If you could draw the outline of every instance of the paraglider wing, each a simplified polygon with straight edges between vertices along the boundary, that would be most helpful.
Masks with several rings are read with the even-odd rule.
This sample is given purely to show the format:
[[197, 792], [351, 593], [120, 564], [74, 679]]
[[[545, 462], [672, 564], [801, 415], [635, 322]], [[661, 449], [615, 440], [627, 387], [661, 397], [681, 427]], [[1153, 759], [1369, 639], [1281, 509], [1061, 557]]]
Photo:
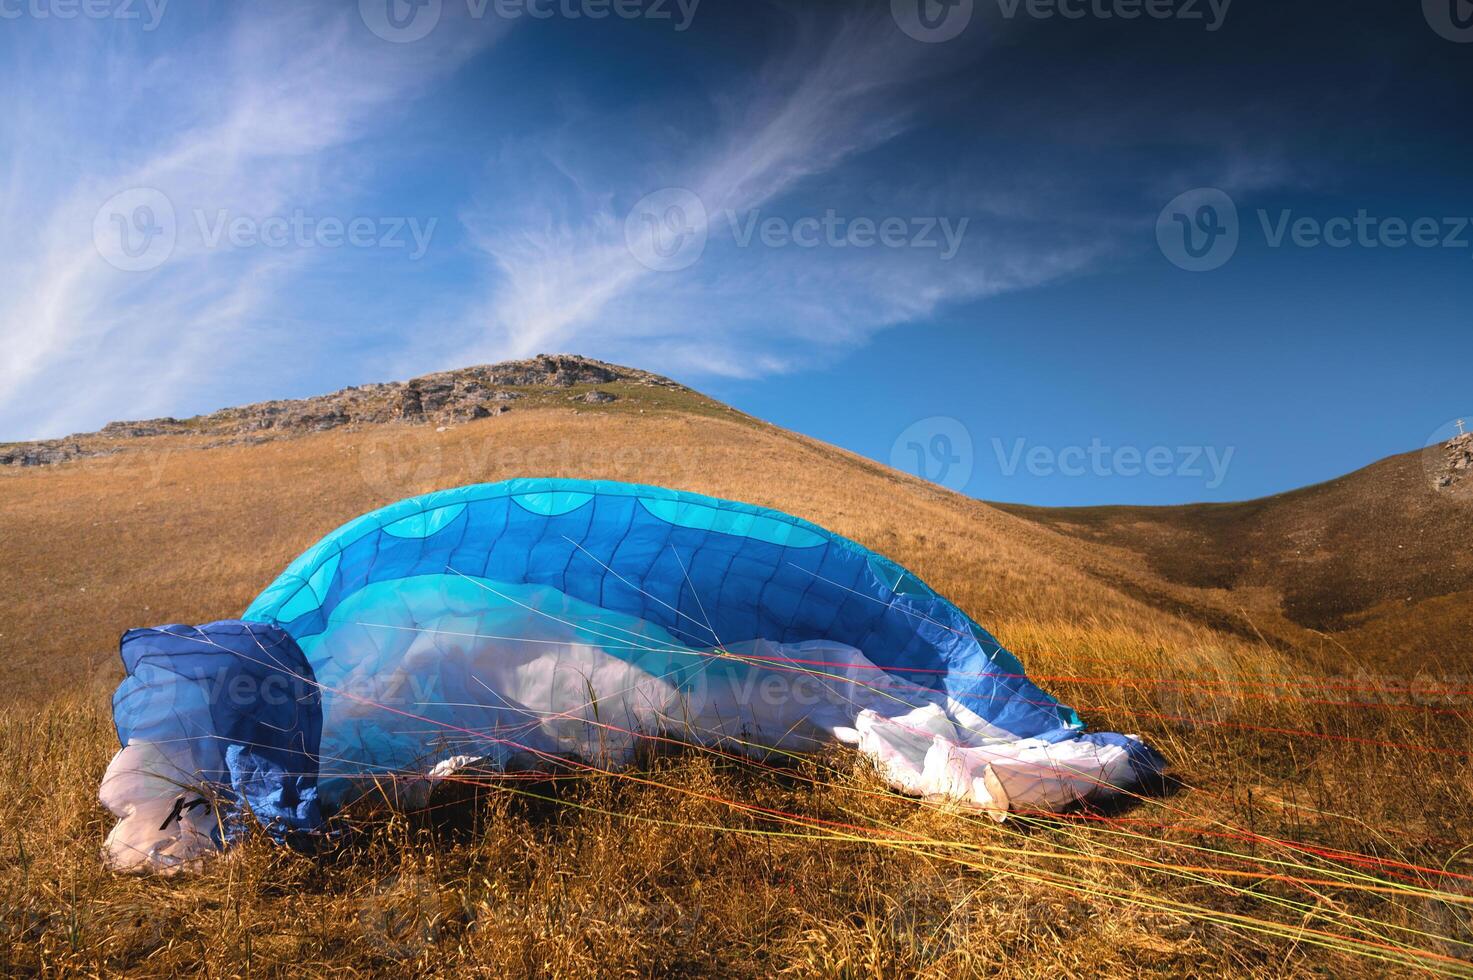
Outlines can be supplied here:
[[[1076, 714], [1027, 680], [1021, 664], [979, 625], [905, 569], [851, 541], [782, 512], [656, 487], [609, 482], [532, 479], [452, 489], [404, 500], [349, 522], [304, 553], [252, 603], [243, 618], [293, 640], [320, 695], [317, 798], [329, 812], [391, 773], [412, 805], [432, 780], [472, 761], [481, 769], [543, 768], [578, 759], [618, 766], [644, 737], [656, 736], [741, 749], [811, 749], [836, 740], [856, 744], [905, 793], [952, 798], [1002, 814], [1026, 808], [1057, 809], [1081, 798], [1111, 792], [1161, 768], [1160, 758], [1133, 736], [1086, 734]], [[236, 792], [255, 808], [249, 787]]]

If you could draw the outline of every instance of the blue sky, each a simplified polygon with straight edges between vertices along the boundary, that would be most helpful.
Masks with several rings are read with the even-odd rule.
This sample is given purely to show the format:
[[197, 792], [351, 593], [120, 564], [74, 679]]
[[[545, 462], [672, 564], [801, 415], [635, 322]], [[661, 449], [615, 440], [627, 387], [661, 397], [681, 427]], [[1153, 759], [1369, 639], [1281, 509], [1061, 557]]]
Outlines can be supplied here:
[[0, 0], [0, 228], [0, 439], [57, 436], [123, 418], [176, 415], [546, 351], [574, 351], [667, 373], [750, 412], [985, 498], [1061, 504], [1241, 499], [1315, 482], [1424, 443], [1473, 408], [1473, 184], [1473, 33], [1465, 0], [1396, 5], [1160, 1], [1149, 17], [1131, 0], [899, 0], [869, 5], [653, 0], [533, 0], [457, 0], [186, 4], [181, 0]]

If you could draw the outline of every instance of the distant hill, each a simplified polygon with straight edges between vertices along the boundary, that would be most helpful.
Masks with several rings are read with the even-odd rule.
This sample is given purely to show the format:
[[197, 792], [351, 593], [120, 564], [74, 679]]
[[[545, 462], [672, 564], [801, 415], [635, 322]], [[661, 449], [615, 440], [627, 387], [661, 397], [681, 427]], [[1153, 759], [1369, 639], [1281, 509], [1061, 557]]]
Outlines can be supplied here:
[[1013, 505], [995, 506], [1093, 546], [1138, 557], [1162, 581], [1220, 598], [1225, 592], [1247, 609], [1261, 612], [1278, 631], [1334, 634], [1339, 642], [1370, 649], [1381, 647], [1388, 660], [1432, 661], [1473, 655], [1473, 432], [1444, 444], [1384, 459], [1344, 477], [1283, 494], [1240, 503], [1160, 507], [1041, 508]]
[[[1264, 639], [1334, 661], [1339, 647], [1420, 663], [1472, 654], [1473, 484], [1453, 462], [1412, 454], [1394, 457], [1336, 481], [1258, 501], [1224, 505], [1051, 509], [989, 504], [957, 495], [832, 446], [759, 421], [659, 375], [572, 355], [543, 356], [355, 387], [315, 398], [266, 402], [189, 418], [110, 423], [99, 432], [40, 443], [0, 444], [0, 527], [9, 560], [0, 565], [0, 650], [25, 663], [80, 652], [108, 664], [120, 630], [161, 619], [202, 621], [236, 614], [297, 553], [336, 525], [393, 499], [451, 485], [530, 475], [611, 478], [664, 484], [779, 507], [838, 530], [912, 567], [1006, 638], [1008, 623], [1116, 622], [1179, 633], [1200, 628], [1244, 640]], [[1435, 488], [1439, 465], [1455, 478]]]

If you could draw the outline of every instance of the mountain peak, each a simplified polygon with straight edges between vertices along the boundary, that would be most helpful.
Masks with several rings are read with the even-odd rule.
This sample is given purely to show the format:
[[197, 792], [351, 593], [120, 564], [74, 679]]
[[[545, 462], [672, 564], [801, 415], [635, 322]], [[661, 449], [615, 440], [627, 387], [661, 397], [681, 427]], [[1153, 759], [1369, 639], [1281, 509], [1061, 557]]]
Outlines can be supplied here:
[[663, 376], [574, 354], [543, 354], [528, 358], [441, 371], [405, 380], [354, 385], [323, 395], [260, 402], [181, 419], [171, 417], [110, 422], [97, 432], [77, 434], [60, 439], [0, 445], [0, 465], [46, 465], [84, 456], [107, 455], [116, 450], [116, 441], [142, 437], [181, 435], [213, 435], [236, 441], [259, 441], [267, 436], [327, 430], [347, 426], [395, 423], [450, 425], [506, 413], [517, 402], [536, 396], [543, 403], [561, 391], [571, 400], [585, 404], [608, 404], [622, 397], [619, 391], [601, 389], [600, 385], [635, 386], [673, 391], [690, 390]]

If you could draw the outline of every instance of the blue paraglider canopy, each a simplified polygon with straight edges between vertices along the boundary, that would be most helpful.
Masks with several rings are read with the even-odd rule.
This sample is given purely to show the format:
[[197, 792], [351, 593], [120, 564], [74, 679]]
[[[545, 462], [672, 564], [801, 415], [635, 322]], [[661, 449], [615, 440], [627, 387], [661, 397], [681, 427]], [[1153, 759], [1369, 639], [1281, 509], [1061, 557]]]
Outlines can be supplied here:
[[[283, 832], [306, 828], [377, 776], [419, 774], [420, 784], [470, 763], [493, 770], [601, 756], [617, 765], [640, 737], [655, 733], [694, 742], [810, 748], [835, 739], [857, 745], [905, 792], [958, 798], [1001, 814], [1032, 805], [1052, 808], [1118, 788], [1161, 768], [1159, 758], [1134, 737], [1086, 735], [1078, 717], [1028, 680], [1020, 663], [979, 625], [905, 569], [848, 539], [783, 512], [653, 486], [553, 479], [526, 479], [440, 491], [389, 505], [338, 528], [300, 556], [254, 601], [239, 622], [132, 632], [123, 641], [127, 678], [114, 705], [121, 742], [153, 765], [162, 745], [174, 745], [168, 765], [214, 785], [232, 815], [243, 801], [263, 824]], [[286, 705], [223, 704], [208, 688], [221, 674], [260, 686], [274, 680], [299, 693]], [[195, 850], [170, 841], [123, 839], [109, 842], [116, 864], [158, 867]], [[176, 804], [178, 793], [155, 793], [154, 809]], [[177, 750], [203, 734], [197, 758]], [[112, 796], [143, 793], [121, 781]]]

